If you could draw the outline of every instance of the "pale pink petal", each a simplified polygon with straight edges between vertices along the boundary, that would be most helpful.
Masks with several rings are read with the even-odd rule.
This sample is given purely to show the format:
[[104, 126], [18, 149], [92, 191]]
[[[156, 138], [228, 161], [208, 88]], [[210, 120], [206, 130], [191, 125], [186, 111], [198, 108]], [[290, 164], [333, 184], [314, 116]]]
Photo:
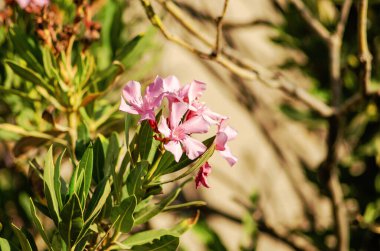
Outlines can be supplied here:
[[143, 111], [143, 113], [139, 115], [141, 115], [141, 117], [139, 121], [140, 122], [144, 120], [151, 120], [155, 121], [155, 115], [153, 110], [149, 110], [151, 111]]
[[207, 188], [209, 188], [210, 187], [207, 180], [207, 176], [211, 173], [211, 167], [207, 161], [203, 166], [201, 166], [195, 179], [196, 187], [197, 189], [202, 185]]
[[31, 1], [32, 0], [16, 0], [16, 1], [21, 8], [23, 9], [27, 7]]
[[127, 102], [133, 102], [136, 100], [142, 100], [141, 93], [141, 86], [139, 82], [135, 81], [129, 81], [125, 86], [123, 89], [123, 95]]
[[158, 129], [160, 133], [161, 133], [166, 137], [170, 137], [171, 131], [168, 126], [166, 118], [165, 118], [162, 116], [158, 125]]
[[228, 146], [225, 146], [225, 150], [224, 151], [220, 151], [218, 152], [222, 155], [221, 156], [225, 158], [226, 160], [230, 165], [231, 166], [235, 165], [238, 159], [233, 155], [232, 154]]
[[174, 76], [169, 76], [163, 80], [163, 85], [164, 91], [169, 92], [175, 92], [179, 91], [179, 90], [181, 86], [180, 81]]
[[226, 144], [228, 140], [228, 137], [226, 133], [222, 132], [218, 132], [216, 135], [215, 141], [216, 145], [216, 150], [220, 151], [224, 151], [225, 149]]
[[223, 132], [227, 135], [228, 139], [228, 141], [233, 140], [235, 137], [236, 139], [237, 133], [238, 132], [229, 126], [226, 126], [223, 130]]
[[132, 114], [139, 114], [139, 112], [132, 106], [128, 105], [125, 101], [123, 97], [121, 97], [121, 102], [119, 108], [119, 110]]
[[181, 120], [188, 109], [187, 106], [187, 104], [180, 102], [173, 102], [170, 107], [170, 128], [172, 128], [172, 129], [178, 126]]
[[180, 159], [183, 153], [182, 147], [178, 141], [169, 141], [168, 143], [164, 145], [165, 149], [173, 154], [176, 162], [178, 162]]
[[227, 119], [227, 117], [226, 116], [219, 114], [210, 110], [211, 109], [206, 108], [203, 112], [202, 116], [211, 124], [216, 124], [221, 123], [219, 122]]
[[163, 85], [163, 80], [161, 77], [157, 76], [153, 83], [152, 83], [146, 88], [145, 95], [151, 99], [154, 99], [158, 97], [162, 96], [163, 90], [164, 92]]
[[197, 140], [190, 137], [191, 136], [187, 136], [180, 142], [182, 142], [186, 152], [186, 154], [188, 157], [188, 158], [192, 160], [195, 159], [205, 152], [207, 148], [203, 143]]
[[32, 0], [32, 2], [36, 5], [40, 7], [42, 7], [49, 4], [49, 0]]
[[206, 84], [202, 82], [194, 80], [194, 81], [191, 82], [189, 87], [188, 94], [189, 103], [191, 103], [197, 99], [197, 98], [201, 97], [203, 93], [206, 89]]
[[180, 125], [178, 126], [182, 129], [183, 129], [186, 134], [199, 133], [207, 133], [209, 129], [210, 126], [209, 125], [203, 118], [199, 116], [194, 116], [196, 117], [192, 117], [184, 122]]

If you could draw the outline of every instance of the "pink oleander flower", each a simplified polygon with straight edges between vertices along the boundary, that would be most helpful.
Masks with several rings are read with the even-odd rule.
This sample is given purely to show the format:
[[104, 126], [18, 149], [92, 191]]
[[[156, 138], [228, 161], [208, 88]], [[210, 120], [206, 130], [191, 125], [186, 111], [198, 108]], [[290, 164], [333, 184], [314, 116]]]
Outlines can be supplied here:
[[211, 167], [207, 161], [205, 164], [201, 166], [199, 170], [195, 179], [196, 188], [198, 189], [201, 185], [202, 185], [207, 188], [209, 188], [210, 187], [207, 180], [207, 176], [211, 173]]
[[162, 117], [158, 125], [158, 131], [164, 135], [166, 143], [164, 145], [165, 149], [171, 152], [174, 156], [176, 162], [178, 162], [184, 150], [189, 159], [194, 159], [200, 156], [207, 148], [203, 143], [189, 136], [194, 133], [206, 133], [209, 129], [209, 125], [202, 117], [198, 116], [193, 117], [183, 122], [181, 121], [188, 110], [188, 105], [184, 103], [180, 102], [175, 102], [170, 105], [170, 114], [168, 119]]
[[155, 109], [161, 105], [162, 97], [162, 84], [156, 81], [148, 86], [143, 97], [141, 94], [141, 84], [136, 81], [129, 81], [123, 89], [123, 93], [121, 99], [120, 110], [131, 114], [137, 114], [141, 116], [140, 121], [146, 120], [155, 121]]
[[228, 146], [227, 147], [227, 142], [233, 139], [237, 136], [237, 132], [229, 126], [226, 125], [226, 120], [222, 120], [218, 128], [218, 132], [215, 139], [216, 149], [227, 161], [230, 165], [231, 166], [232, 166], [237, 162], [237, 158], [233, 155], [232, 154]]
[[16, 1], [21, 8], [24, 9], [29, 6], [34, 7], [42, 7], [49, 4], [49, 0], [16, 0]]

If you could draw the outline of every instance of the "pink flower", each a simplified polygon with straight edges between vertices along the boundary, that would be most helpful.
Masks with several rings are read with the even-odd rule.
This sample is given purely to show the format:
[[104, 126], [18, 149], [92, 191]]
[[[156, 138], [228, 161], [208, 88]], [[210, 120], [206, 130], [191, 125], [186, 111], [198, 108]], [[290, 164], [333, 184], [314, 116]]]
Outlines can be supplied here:
[[207, 161], [205, 164], [201, 166], [195, 179], [196, 188], [198, 189], [201, 185], [202, 185], [207, 188], [209, 188], [210, 187], [207, 180], [207, 176], [211, 173], [211, 167]]
[[123, 90], [123, 94], [121, 98], [120, 110], [132, 114], [137, 114], [141, 115], [140, 122], [144, 120], [150, 120], [155, 121], [155, 109], [161, 105], [162, 97], [162, 85], [155, 82], [148, 86], [145, 92], [144, 98], [141, 95], [141, 83], [134, 81], [129, 81], [126, 85]]
[[227, 142], [233, 139], [237, 136], [237, 132], [229, 126], [226, 125], [226, 120], [222, 120], [219, 126], [217, 135], [216, 136], [215, 140], [216, 146], [216, 150], [226, 159], [228, 163], [232, 166], [237, 162], [237, 157], [233, 156], [228, 146], [227, 147]]
[[175, 102], [170, 105], [170, 111], [169, 120], [162, 117], [158, 125], [158, 131], [164, 135], [167, 142], [164, 146], [166, 150], [170, 151], [174, 156], [175, 160], [178, 162], [183, 152], [182, 146], [186, 153], [189, 159], [194, 159], [200, 156], [207, 149], [205, 145], [201, 142], [189, 136], [194, 133], [205, 133], [209, 130], [209, 125], [202, 117], [198, 116], [192, 117], [191, 119], [181, 122], [185, 114], [188, 110], [187, 104], [180, 102]]
[[16, 0], [16, 1], [21, 8], [24, 9], [28, 6], [35, 7], [42, 7], [49, 4], [49, 0]]

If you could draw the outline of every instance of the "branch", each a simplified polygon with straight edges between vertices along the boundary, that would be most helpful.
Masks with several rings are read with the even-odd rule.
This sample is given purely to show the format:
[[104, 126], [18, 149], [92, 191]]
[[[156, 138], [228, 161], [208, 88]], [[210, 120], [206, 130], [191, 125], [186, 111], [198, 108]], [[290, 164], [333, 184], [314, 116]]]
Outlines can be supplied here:
[[289, 0], [296, 8], [304, 20], [313, 30], [318, 36], [326, 42], [329, 42], [330, 38], [330, 32], [321, 24], [319, 20], [315, 18], [307, 7], [302, 1], [303, 0]]
[[367, 35], [367, 20], [368, 0], [360, 0], [358, 4], [358, 9], [359, 14], [358, 19], [358, 30], [359, 52], [359, 58], [361, 65], [360, 83], [362, 87], [362, 92], [363, 96], [367, 96], [369, 93], [371, 74], [371, 65], [372, 57], [370, 52], [368, 48]]
[[339, 21], [337, 25], [335, 34], [340, 37], [342, 37], [344, 32], [347, 21], [350, 11], [352, 4], [352, 0], [345, 0], [341, 9], [341, 13]]
[[[180, 45], [204, 59], [211, 60], [221, 65], [227, 69], [232, 73], [244, 79], [251, 80], [259, 80], [264, 84], [269, 87], [278, 89], [302, 102], [317, 112], [324, 117], [328, 117], [334, 114], [334, 110], [330, 107], [310, 94], [308, 92], [285, 79], [283, 75], [278, 73], [273, 73], [267, 69], [255, 63], [232, 54], [235, 52], [228, 48], [221, 48], [221, 53], [215, 56], [199, 51], [191, 45], [179, 38], [169, 33], [167, 29], [163, 24], [161, 20], [155, 13], [149, 0], [140, 0], [144, 8], [151, 23], [159, 29], [167, 39]], [[171, 1], [157, 0], [182, 26], [207, 46], [211, 50], [213, 50], [214, 44], [204, 34], [200, 33], [198, 28], [194, 25], [190, 19], [187, 19], [185, 14]]]
[[213, 53], [212, 52], [213, 56], [217, 56], [220, 52], [221, 49], [222, 35], [223, 20], [225, 16], [229, 2], [229, 0], [225, 0], [224, 3], [222, 14], [217, 18], [216, 23], [217, 35], [216, 33], [215, 45]]

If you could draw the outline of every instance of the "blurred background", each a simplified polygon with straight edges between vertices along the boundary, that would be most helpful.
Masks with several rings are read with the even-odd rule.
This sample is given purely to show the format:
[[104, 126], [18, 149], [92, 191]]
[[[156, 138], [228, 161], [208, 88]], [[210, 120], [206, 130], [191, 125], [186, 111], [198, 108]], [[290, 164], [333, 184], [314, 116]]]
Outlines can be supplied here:
[[[265, 86], [258, 80], [247, 80], [210, 60], [204, 60], [180, 46], [165, 39], [159, 31], [151, 26], [139, 1], [110, 1], [123, 8], [121, 19], [124, 25], [119, 42], [143, 33], [145, 39], [130, 62], [134, 62], [118, 81], [119, 86], [132, 79], [147, 83], [157, 75], [163, 76], [174, 75], [184, 84], [195, 79], [207, 83], [204, 100], [212, 110], [230, 117], [230, 125], [239, 132], [238, 137], [228, 145], [240, 161], [232, 168], [216, 154], [210, 162], [213, 167], [209, 180], [210, 189], [187, 186], [180, 199], [184, 201], [198, 199], [206, 201], [208, 205], [200, 208], [201, 216], [199, 223], [181, 238], [181, 250], [329, 250], [338, 243], [334, 233], [334, 219], [331, 202], [318, 171], [325, 159], [327, 152], [328, 121], [300, 102], [278, 90]], [[329, 58], [326, 46], [304, 21], [295, 7], [285, 0], [235, 0], [230, 2], [223, 21], [222, 45], [231, 49], [238, 58], [246, 58], [253, 61], [275, 73], [279, 73], [323, 102], [328, 103], [332, 100], [329, 82]], [[365, 99], [347, 113], [343, 120], [345, 126], [338, 149], [339, 162], [338, 168], [350, 230], [351, 250], [380, 250], [380, 176], [379, 97]], [[26, 155], [24, 149], [15, 148], [19, 139], [2, 134], [0, 152], [0, 223], [10, 218], [20, 225], [27, 216], [23, 202], [31, 192], [28, 181], [28, 173], [21, 163], [40, 149]], [[342, 101], [347, 100], [360, 91], [360, 61], [358, 54], [357, 24], [358, 10], [355, 0], [349, 13], [341, 49]], [[216, 37], [215, 20], [221, 13], [224, 1], [218, 0], [172, 1], [194, 24], [201, 33], [212, 40]], [[380, 1], [369, 1], [368, 18], [368, 42], [372, 57], [372, 85], [379, 88], [380, 80]], [[344, 1], [316, 0], [303, 1], [313, 14], [330, 31], [334, 30]], [[155, 9], [170, 31], [196, 47], [203, 49], [202, 44], [157, 2], [153, 1]], [[3, 121], [14, 121], [21, 117], [20, 112], [0, 91], [0, 115]], [[176, 216], [170, 213], [153, 219], [151, 223], [153, 227], [169, 226]], [[112, 129], [118, 128], [117, 121], [120, 117], [116, 111], [111, 117], [115, 123], [100, 130], [106, 134]], [[118, 103], [119, 92], [115, 91], [106, 95], [108, 99]], [[114, 9], [105, 14], [95, 16], [95, 20], [108, 20]], [[108, 34], [102, 26], [100, 43], [105, 43]], [[108, 56], [104, 53], [96, 60], [101, 61]], [[4, 57], [5, 52], [0, 50], [0, 56]]]

